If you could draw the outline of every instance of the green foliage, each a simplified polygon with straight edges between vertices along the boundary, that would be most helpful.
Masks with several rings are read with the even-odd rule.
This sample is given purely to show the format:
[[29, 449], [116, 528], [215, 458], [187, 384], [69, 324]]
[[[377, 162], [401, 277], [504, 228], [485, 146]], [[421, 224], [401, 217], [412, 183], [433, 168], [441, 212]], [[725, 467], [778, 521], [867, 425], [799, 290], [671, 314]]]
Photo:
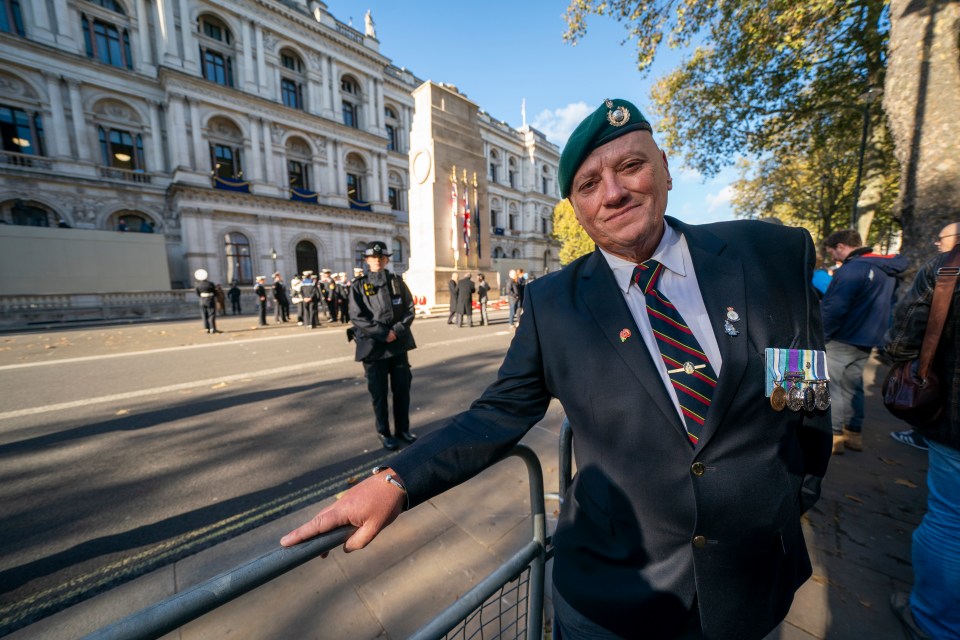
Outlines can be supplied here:
[[[573, 43], [586, 35], [589, 15], [607, 16], [625, 25], [627, 40], [636, 42], [638, 70], [647, 72], [665, 36], [669, 47], [694, 47], [678, 68], [657, 81], [651, 95], [654, 112], [659, 116], [656, 135], [671, 155], [680, 155], [684, 164], [709, 177], [739, 158], [750, 158], [738, 183], [735, 204], [739, 215], [772, 214], [825, 231], [849, 221], [858, 161], [866, 92], [883, 86], [889, 19], [886, 0], [573, 0], [568, 4], [566, 40]], [[866, 164], [871, 170], [862, 183], [864, 194], [868, 176], [874, 191], [885, 185], [884, 197], [867, 202], [875, 220], [884, 221], [887, 193], [896, 193], [896, 170], [879, 107], [872, 107], [870, 144], [866, 148]]]
[[595, 247], [594, 243], [577, 220], [572, 206], [568, 199], [563, 199], [555, 206], [553, 214], [553, 237], [562, 244], [559, 254], [561, 266], [568, 264], [577, 258], [593, 251]]

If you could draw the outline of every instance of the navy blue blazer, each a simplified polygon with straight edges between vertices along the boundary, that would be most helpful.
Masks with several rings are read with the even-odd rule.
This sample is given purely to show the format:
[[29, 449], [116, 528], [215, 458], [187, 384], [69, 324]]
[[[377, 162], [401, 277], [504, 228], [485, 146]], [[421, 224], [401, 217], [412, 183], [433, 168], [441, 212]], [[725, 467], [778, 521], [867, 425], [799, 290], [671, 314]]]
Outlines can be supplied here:
[[[812, 573], [800, 526], [800, 515], [816, 501], [831, 453], [829, 412], [774, 412], [764, 394], [764, 348], [775, 347], [824, 349], [817, 294], [810, 284], [816, 253], [806, 230], [759, 222], [741, 221], [692, 226], [668, 217], [667, 222], [685, 235], [706, 308], [723, 356], [722, 370], [698, 445], [691, 448], [679, 417], [604, 257], [597, 251], [531, 283], [525, 292], [524, 315], [495, 381], [472, 406], [390, 462], [407, 485], [411, 507], [470, 477], [501, 456], [543, 417], [552, 397], [558, 398], [572, 424], [578, 471], [565, 497], [555, 536], [554, 585], [570, 605], [602, 626], [628, 638], [673, 638], [697, 598], [705, 637], [738, 640], [763, 637], [785, 617], [796, 590]], [[725, 334], [724, 321], [728, 306], [740, 313], [737, 337]], [[633, 337], [621, 341], [622, 329], [630, 329]]]

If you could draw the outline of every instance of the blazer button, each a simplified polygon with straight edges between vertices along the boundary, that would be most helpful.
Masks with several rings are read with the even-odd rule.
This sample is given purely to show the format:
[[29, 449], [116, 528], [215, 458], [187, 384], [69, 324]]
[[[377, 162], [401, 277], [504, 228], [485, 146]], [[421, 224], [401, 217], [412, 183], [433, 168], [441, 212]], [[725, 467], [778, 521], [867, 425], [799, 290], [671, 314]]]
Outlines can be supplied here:
[[706, 468], [705, 464], [701, 462], [694, 462], [691, 468], [693, 475], [700, 477], [705, 474]]
[[703, 548], [707, 546], [707, 540], [705, 536], [701, 535], [698, 535], [693, 538], [693, 545], [697, 548]]

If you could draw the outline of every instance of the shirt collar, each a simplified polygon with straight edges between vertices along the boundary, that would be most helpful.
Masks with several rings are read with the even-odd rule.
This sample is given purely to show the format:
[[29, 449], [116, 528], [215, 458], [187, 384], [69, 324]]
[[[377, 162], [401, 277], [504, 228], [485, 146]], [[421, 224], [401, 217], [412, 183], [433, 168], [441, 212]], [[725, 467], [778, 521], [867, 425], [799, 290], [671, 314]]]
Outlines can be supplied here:
[[[686, 276], [684, 256], [683, 236], [664, 221], [664, 232], [660, 242], [651, 258], [661, 263], [669, 270], [680, 276]], [[613, 272], [616, 281], [621, 290], [625, 295], [633, 282], [632, 278], [634, 270], [637, 264], [614, 255], [598, 247]]]

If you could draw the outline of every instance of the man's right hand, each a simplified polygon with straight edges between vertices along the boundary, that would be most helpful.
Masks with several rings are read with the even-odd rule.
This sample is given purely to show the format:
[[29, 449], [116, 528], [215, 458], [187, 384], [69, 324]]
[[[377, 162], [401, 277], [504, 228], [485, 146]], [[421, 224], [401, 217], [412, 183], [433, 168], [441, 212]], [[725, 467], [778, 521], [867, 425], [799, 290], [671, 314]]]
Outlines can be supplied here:
[[281, 539], [280, 544], [285, 547], [292, 546], [343, 526], [354, 526], [359, 528], [344, 544], [343, 549], [347, 553], [364, 548], [387, 526], [394, 521], [401, 512], [406, 501], [406, 494], [397, 487], [385, 480], [385, 475], [393, 471], [386, 470], [361, 482], [350, 489], [336, 502], [321, 511], [313, 518]]

